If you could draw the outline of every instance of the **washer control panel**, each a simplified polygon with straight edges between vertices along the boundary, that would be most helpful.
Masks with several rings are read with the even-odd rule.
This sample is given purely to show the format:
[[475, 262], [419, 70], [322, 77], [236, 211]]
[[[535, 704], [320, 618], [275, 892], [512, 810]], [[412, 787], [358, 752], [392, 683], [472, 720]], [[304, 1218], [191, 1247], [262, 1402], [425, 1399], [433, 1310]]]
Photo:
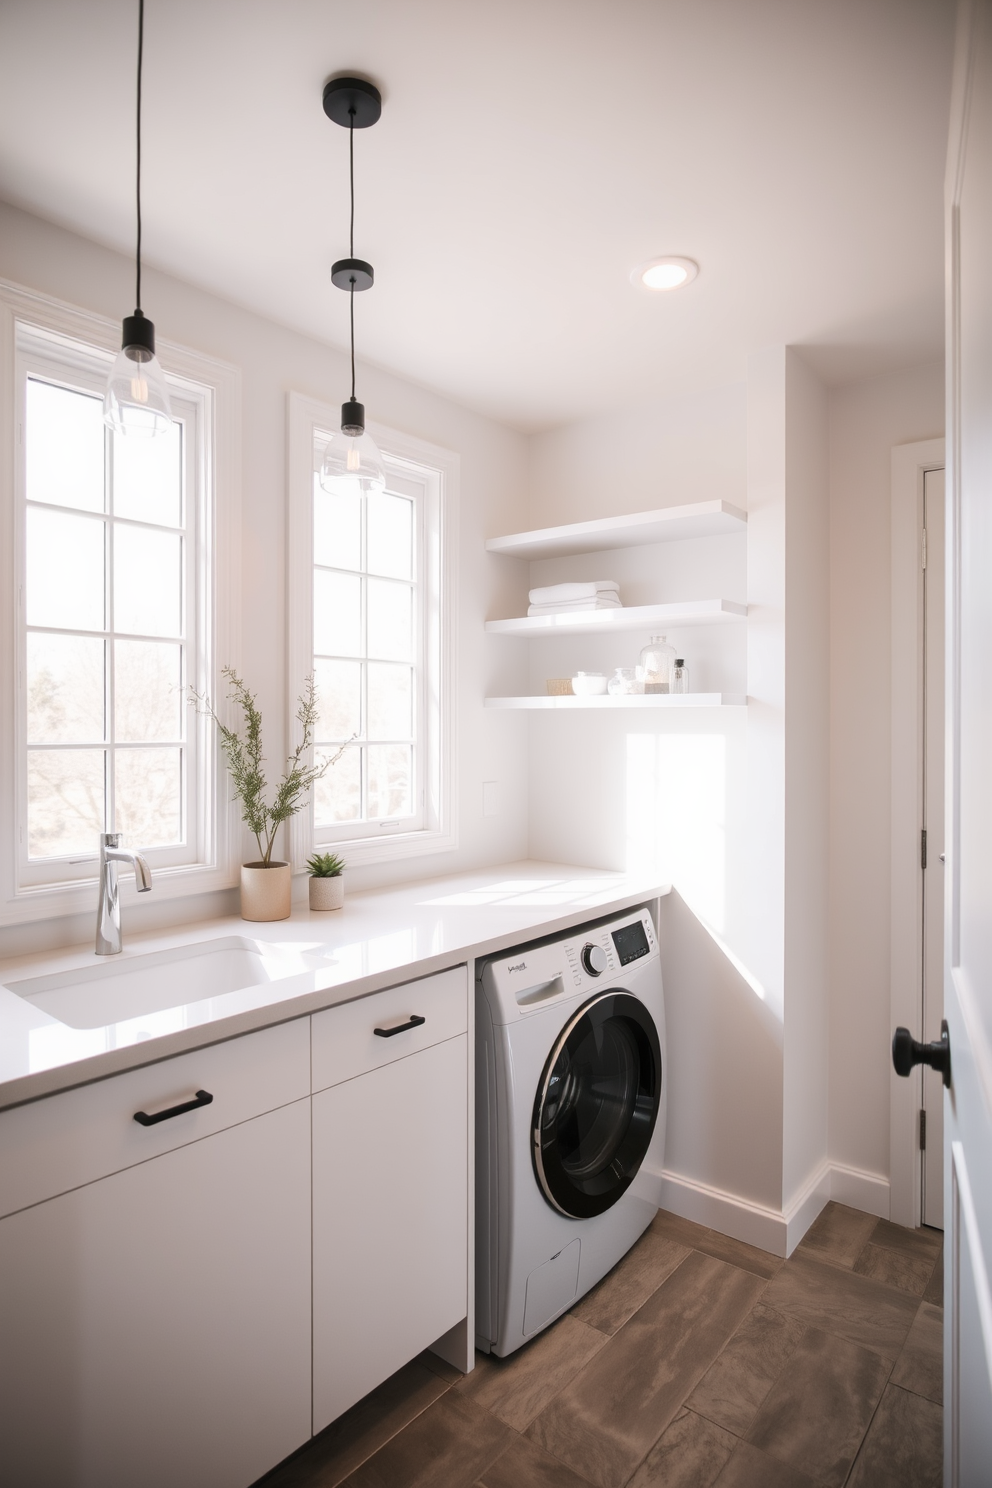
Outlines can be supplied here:
[[646, 908], [620, 915], [605, 924], [577, 927], [571, 936], [521, 947], [517, 951], [481, 963], [478, 975], [488, 995], [496, 1022], [514, 1021], [556, 1001], [590, 991], [619, 976], [628, 965], [658, 955], [658, 943], [652, 919]]
[[599, 977], [606, 970], [608, 965], [606, 952], [601, 945], [593, 942], [588, 942], [583, 946], [580, 956], [580, 961], [583, 968], [590, 976]]
[[621, 966], [626, 966], [633, 961], [649, 954], [650, 948], [644, 922], [638, 920], [615, 929], [611, 935]]

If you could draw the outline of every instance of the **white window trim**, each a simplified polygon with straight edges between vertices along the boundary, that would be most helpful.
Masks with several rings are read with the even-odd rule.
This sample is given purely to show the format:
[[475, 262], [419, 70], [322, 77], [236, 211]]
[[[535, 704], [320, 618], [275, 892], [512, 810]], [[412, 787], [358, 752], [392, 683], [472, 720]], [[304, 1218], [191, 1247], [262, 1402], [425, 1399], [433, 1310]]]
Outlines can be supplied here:
[[[96, 870], [72, 881], [19, 887], [15, 854], [18, 777], [17, 720], [13, 704], [17, 677], [18, 610], [24, 599], [17, 589], [16, 505], [19, 447], [16, 414], [16, 325], [21, 321], [42, 333], [75, 340], [104, 353], [109, 368], [119, 348], [120, 324], [5, 280], [0, 280], [0, 446], [9, 453], [0, 470], [0, 593], [6, 597], [0, 608], [0, 839], [6, 846], [0, 857], [0, 925], [22, 924], [95, 909]], [[216, 697], [220, 665], [240, 661], [240, 371], [235, 367], [161, 339], [156, 349], [169, 380], [179, 392], [194, 393], [203, 405], [206, 434], [201, 478], [208, 495], [209, 522], [202, 534], [205, 558], [213, 573], [211, 602], [204, 617], [208, 691]], [[206, 845], [200, 862], [156, 870], [153, 890], [158, 899], [171, 899], [232, 886], [238, 882], [240, 828], [211, 728], [199, 729], [204, 809], [211, 820], [198, 823], [198, 834]]]
[[[429, 539], [424, 545], [427, 570], [421, 578], [427, 593], [438, 593], [437, 633], [424, 637], [428, 692], [435, 692], [440, 704], [425, 721], [426, 791], [423, 826], [416, 830], [341, 840], [332, 844], [350, 866], [357, 867], [456, 849], [457, 844], [453, 677], [455, 673], [457, 594], [457, 531], [459, 455], [407, 434], [370, 422], [367, 429], [384, 453], [438, 472], [437, 511], [427, 516]], [[293, 721], [305, 679], [313, 668], [313, 575], [312, 492], [314, 432], [336, 427], [341, 409], [292, 391], [288, 398], [288, 474], [289, 496], [288, 571], [288, 716]], [[314, 851], [313, 802], [290, 821], [290, 860], [294, 874], [306, 873], [306, 860]]]

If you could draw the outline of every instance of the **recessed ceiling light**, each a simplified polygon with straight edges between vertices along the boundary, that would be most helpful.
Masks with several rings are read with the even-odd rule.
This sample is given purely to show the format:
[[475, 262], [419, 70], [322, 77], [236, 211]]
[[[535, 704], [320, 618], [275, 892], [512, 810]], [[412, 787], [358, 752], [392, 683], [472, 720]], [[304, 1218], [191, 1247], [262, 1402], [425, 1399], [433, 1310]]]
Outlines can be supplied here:
[[698, 275], [698, 265], [691, 259], [674, 256], [665, 256], [651, 261], [635, 269], [630, 276], [631, 282], [637, 287], [656, 292], [674, 289], [685, 286]]

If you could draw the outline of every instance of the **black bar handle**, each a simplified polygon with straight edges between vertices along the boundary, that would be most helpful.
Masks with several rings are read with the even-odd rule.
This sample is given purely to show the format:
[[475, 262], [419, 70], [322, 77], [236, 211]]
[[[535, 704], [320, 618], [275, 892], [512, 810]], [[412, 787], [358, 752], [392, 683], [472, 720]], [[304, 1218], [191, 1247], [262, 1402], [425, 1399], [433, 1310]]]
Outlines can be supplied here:
[[915, 1065], [923, 1063], [942, 1073], [944, 1087], [951, 1087], [951, 1066], [948, 1023], [944, 1019], [941, 1024], [941, 1039], [926, 1044], [915, 1040], [907, 1027], [897, 1027], [892, 1040], [892, 1057], [895, 1070], [898, 1075], [907, 1077]]
[[387, 1029], [378, 1027], [373, 1030], [375, 1036], [389, 1038], [425, 1024], [427, 1018], [417, 1015], [411, 1015], [410, 1019], [405, 1023]]
[[151, 1126], [185, 1113], [204, 1107], [212, 1103], [214, 1098], [212, 1094], [202, 1089], [196, 1092], [195, 1097], [191, 1100], [152, 1114], [141, 1111], [135, 1113], [133, 1119], [140, 1124], [146, 1127]]

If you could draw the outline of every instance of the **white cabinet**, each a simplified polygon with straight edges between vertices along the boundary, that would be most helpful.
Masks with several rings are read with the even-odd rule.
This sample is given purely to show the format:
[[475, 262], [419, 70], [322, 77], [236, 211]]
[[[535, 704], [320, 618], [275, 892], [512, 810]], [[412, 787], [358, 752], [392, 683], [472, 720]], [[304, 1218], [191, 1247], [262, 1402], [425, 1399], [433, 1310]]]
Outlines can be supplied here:
[[310, 1164], [309, 1099], [303, 1099], [23, 1210], [0, 1221], [0, 1477], [13, 1488], [243, 1488], [308, 1439], [310, 1428]]
[[468, 1019], [466, 967], [315, 1015], [313, 1034], [314, 1084], [323, 1076], [338, 1082], [313, 1094], [313, 1428], [316, 1433], [381, 1381], [468, 1316]]
[[246, 1488], [420, 1351], [462, 1326], [445, 1353], [470, 1353], [468, 983], [465, 966], [0, 1113], [0, 1483], [11, 1488]]

